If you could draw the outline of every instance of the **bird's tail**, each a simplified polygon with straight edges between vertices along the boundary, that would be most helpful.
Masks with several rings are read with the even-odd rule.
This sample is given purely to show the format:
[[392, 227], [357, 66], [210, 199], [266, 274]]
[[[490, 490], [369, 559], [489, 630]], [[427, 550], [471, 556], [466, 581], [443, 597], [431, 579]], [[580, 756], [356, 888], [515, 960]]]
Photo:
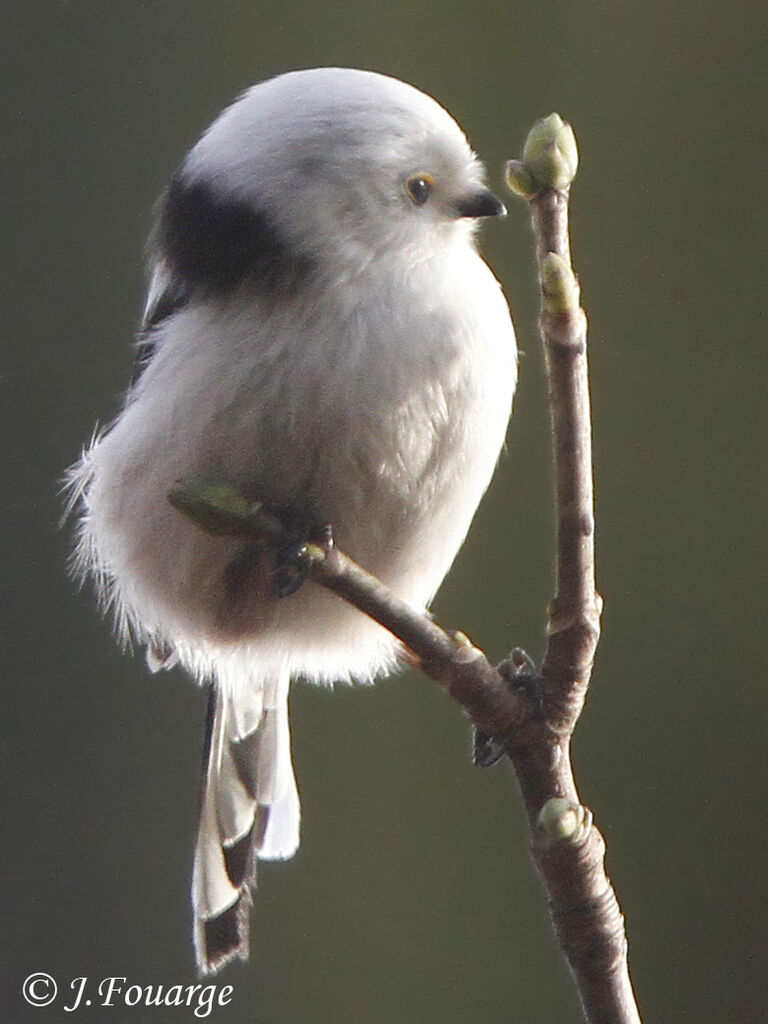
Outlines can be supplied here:
[[214, 683], [210, 694], [203, 765], [199, 826], [195, 851], [192, 889], [195, 952], [200, 975], [215, 972], [233, 958], [247, 959], [249, 946], [249, 915], [255, 883], [257, 859], [283, 859], [292, 856], [299, 843], [300, 806], [291, 760], [288, 714], [288, 676], [269, 687], [233, 696]]

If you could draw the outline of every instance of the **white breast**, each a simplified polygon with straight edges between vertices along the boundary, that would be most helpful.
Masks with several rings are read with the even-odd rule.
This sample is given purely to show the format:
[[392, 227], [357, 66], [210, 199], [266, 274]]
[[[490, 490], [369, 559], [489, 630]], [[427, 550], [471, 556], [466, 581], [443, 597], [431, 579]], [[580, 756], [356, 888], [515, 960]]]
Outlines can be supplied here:
[[332, 523], [337, 544], [415, 606], [428, 604], [453, 560], [493, 471], [504, 438], [516, 376], [515, 340], [505, 301], [491, 272], [467, 244], [443, 255], [439, 266], [415, 268], [406, 280], [377, 267], [360, 306], [341, 308], [335, 290], [319, 293], [316, 302], [266, 308], [245, 295], [236, 317], [225, 320], [218, 305], [192, 306], [168, 322], [135, 397], [110, 432], [88, 454], [83, 472], [88, 475], [83, 545], [106, 580], [112, 597], [139, 633], [165, 636], [174, 642], [188, 667], [203, 672], [231, 664], [233, 679], [247, 672], [257, 680], [285, 670], [320, 680], [372, 676], [392, 662], [394, 647], [388, 634], [339, 599], [310, 584], [283, 602], [273, 596], [265, 565], [254, 559], [238, 602], [226, 604], [225, 572], [243, 545], [235, 539], [207, 537], [167, 504], [167, 490], [178, 478], [200, 475], [228, 481], [269, 503], [311, 510], [320, 523]]

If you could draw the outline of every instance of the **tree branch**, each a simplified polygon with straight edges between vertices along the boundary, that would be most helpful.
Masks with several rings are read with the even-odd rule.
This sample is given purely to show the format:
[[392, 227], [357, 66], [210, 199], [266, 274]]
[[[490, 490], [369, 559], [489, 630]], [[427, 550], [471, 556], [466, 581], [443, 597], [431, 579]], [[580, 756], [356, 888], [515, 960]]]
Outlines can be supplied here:
[[[498, 669], [493, 667], [482, 652], [461, 632], [449, 632], [437, 624], [428, 613], [416, 611], [330, 542], [322, 544], [296, 543], [293, 563], [300, 577], [309, 578], [333, 591], [393, 633], [419, 659], [420, 667], [464, 707], [478, 729], [503, 741], [520, 731], [533, 713], [523, 688], [510, 684], [522, 676], [527, 663], [514, 652]], [[208, 533], [265, 538], [284, 545], [290, 538], [280, 519], [258, 502], [251, 503], [235, 489], [217, 482], [196, 478], [178, 481], [169, 492], [170, 503]]]
[[[308, 578], [333, 591], [392, 632], [419, 660], [422, 668], [462, 706], [473, 722], [512, 762], [531, 827], [533, 857], [545, 887], [557, 938], [570, 966], [589, 1024], [641, 1024], [628, 973], [623, 916], [604, 868], [605, 841], [593, 824], [591, 812], [580, 804], [570, 763], [570, 739], [584, 702], [599, 635], [601, 600], [595, 591], [591, 435], [586, 346], [586, 319], [579, 303], [579, 289], [570, 262], [568, 227], [568, 193], [577, 165], [576, 143], [571, 129], [555, 113], [532, 127], [521, 160], [506, 164], [509, 187], [530, 201], [541, 293], [540, 329], [546, 360], [555, 476], [556, 537], [555, 594], [549, 610], [546, 649], [539, 673], [534, 675], [527, 657], [517, 649], [496, 668], [463, 634], [445, 631], [427, 613], [415, 611], [331, 543], [295, 545], [294, 568], [300, 579]], [[168, 500], [203, 529], [211, 533], [261, 537], [283, 545], [291, 539], [280, 520], [258, 503], [250, 503], [231, 487], [212, 481], [184, 480], [173, 487]]]
[[529, 742], [508, 747], [533, 833], [532, 853], [548, 895], [550, 911], [561, 947], [571, 968], [589, 1024], [639, 1024], [640, 1019], [629, 978], [624, 920], [604, 866], [605, 842], [579, 800], [570, 763], [570, 740], [585, 699], [599, 636], [602, 601], [594, 587], [594, 529], [590, 409], [586, 340], [586, 317], [580, 306], [579, 289], [571, 264], [568, 229], [568, 193], [579, 160], [572, 128], [554, 114], [534, 125], [525, 144], [523, 160], [507, 163], [507, 179], [511, 188], [530, 202], [541, 295], [540, 330], [546, 361], [555, 482], [556, 535], [555, 594], [549, 610], [547, 646], [540, 670], [544, 707], [543, 730]]

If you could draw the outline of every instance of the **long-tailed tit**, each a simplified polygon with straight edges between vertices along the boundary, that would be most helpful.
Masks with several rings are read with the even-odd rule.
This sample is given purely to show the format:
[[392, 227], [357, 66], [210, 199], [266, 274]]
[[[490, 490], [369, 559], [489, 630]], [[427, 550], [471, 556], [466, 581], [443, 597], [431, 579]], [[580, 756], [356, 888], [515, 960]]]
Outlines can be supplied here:
[[280, 555], [263, 542], [205, 534], [169, 504], [168, 491], [177, 480], [198, 477], [229, 484], [309, 531], [331, 523], [338, 546], [419, 609], [428, 606], [460, 547], [502, 448], [516, 377], [515, 335], [500, 287], [474, 246], [477, 219], [504, 214], [504, 206], [483, 184], [483, 171], [456, 122], [434, 100], [401, 81], [366, 71], [323, 68], [286, 74], [253, 87], [220, 115], [186, 157], [163, 197], [151, 245], [151, 283], [137, 343], [135, 371], [122, 408], [70, 472], [73, 498], [80, 511], [76, 569], [95, 580], [103, 605], [114, 613], [120, 635], [146, 646], [151, 668], [181, 663], [196, 679], [212, 683], [200, 816], [193, 871], [194, 940], [199, 970], [207, 973], [248, 952], [248, 915], [257, 859], [290, 858], [299, 842], [299, 801], [291, 761], [287, 698], [290, 681], [371, 680], [396, 666], [400, 647], [390, 634], [341, 599], [312, 584], [281, 600], [273, 582]]

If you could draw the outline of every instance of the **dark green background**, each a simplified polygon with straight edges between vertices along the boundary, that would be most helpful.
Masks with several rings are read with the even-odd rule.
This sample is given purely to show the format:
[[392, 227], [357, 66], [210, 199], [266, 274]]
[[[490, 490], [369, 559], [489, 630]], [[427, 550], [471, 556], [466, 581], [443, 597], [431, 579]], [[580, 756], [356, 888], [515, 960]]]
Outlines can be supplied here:
[[[28, 973], [47, 970], [65, 990], [71, 977], [124, 975], [134, 984], [191, 982], [188, 892], [204, 699], [179, 673], [150, 678], [140, 658], [121, 657], [87, 595], [78, 595], [64, 573], [68, 539], [57, 528], [56, 481], [98, 419], [108, 419], [129, 372], [131, 336], [143, 298], [142, 248], [152, 204], [180, 156], [216, 112], [244, 86], [287, 68], [338, 63], [384, 70], [434, 93], [461, 121], [499, 188], [502, 161], [517, 154], [532, 120], [555, 109], [575, 124], [583, 159], [572, 200], [575, 253], [590, 321], [600, 585], [605, 600], [604, 631], [588, 706], [575, 738], [575, 765], [582, 793], [608, 838], [610, 871], [628, 918], [632, 972], [647, 1021], [728, 1023], [765, 1020], [766, 472], [765, 205], [765, 16], [759, 5], [707, 2], [445, 2], [117, 3], [53, 0], [8, 6], [3, 17], [3, 325], [4, 579], [2, 1021], [45, 1023], [79, 1015], [25, 1007], [18, 992]], [[292, 699], [295, 757], [304, 807], [303, 847], [294, 862], [264, 867], [254, 913], [252, 961], [221, 976], [236, 987], [232, 1004], [210, 1018], [274, 1024], [568, 1022], [580, 1017], [528, 856], [517, 795], [506, 767], [481, 773], [468, 764], [468, 726], [433, 683], [411, 673], [369, 690], [295, 691]], [[527, 212], [513, 201], [507, 222], [488, 225], [484, 246], [513, 306], [522, 352], [520, 386], [506, 454], [460, 559], [436, 602], [440, 620], [463, 628], [495, 658], [517, 643], [540, 655], [551, 560], [548, 445]], [[80, 1019], [138, 1022], [193, 1020], [189, 1010], [79, 1010]]]

